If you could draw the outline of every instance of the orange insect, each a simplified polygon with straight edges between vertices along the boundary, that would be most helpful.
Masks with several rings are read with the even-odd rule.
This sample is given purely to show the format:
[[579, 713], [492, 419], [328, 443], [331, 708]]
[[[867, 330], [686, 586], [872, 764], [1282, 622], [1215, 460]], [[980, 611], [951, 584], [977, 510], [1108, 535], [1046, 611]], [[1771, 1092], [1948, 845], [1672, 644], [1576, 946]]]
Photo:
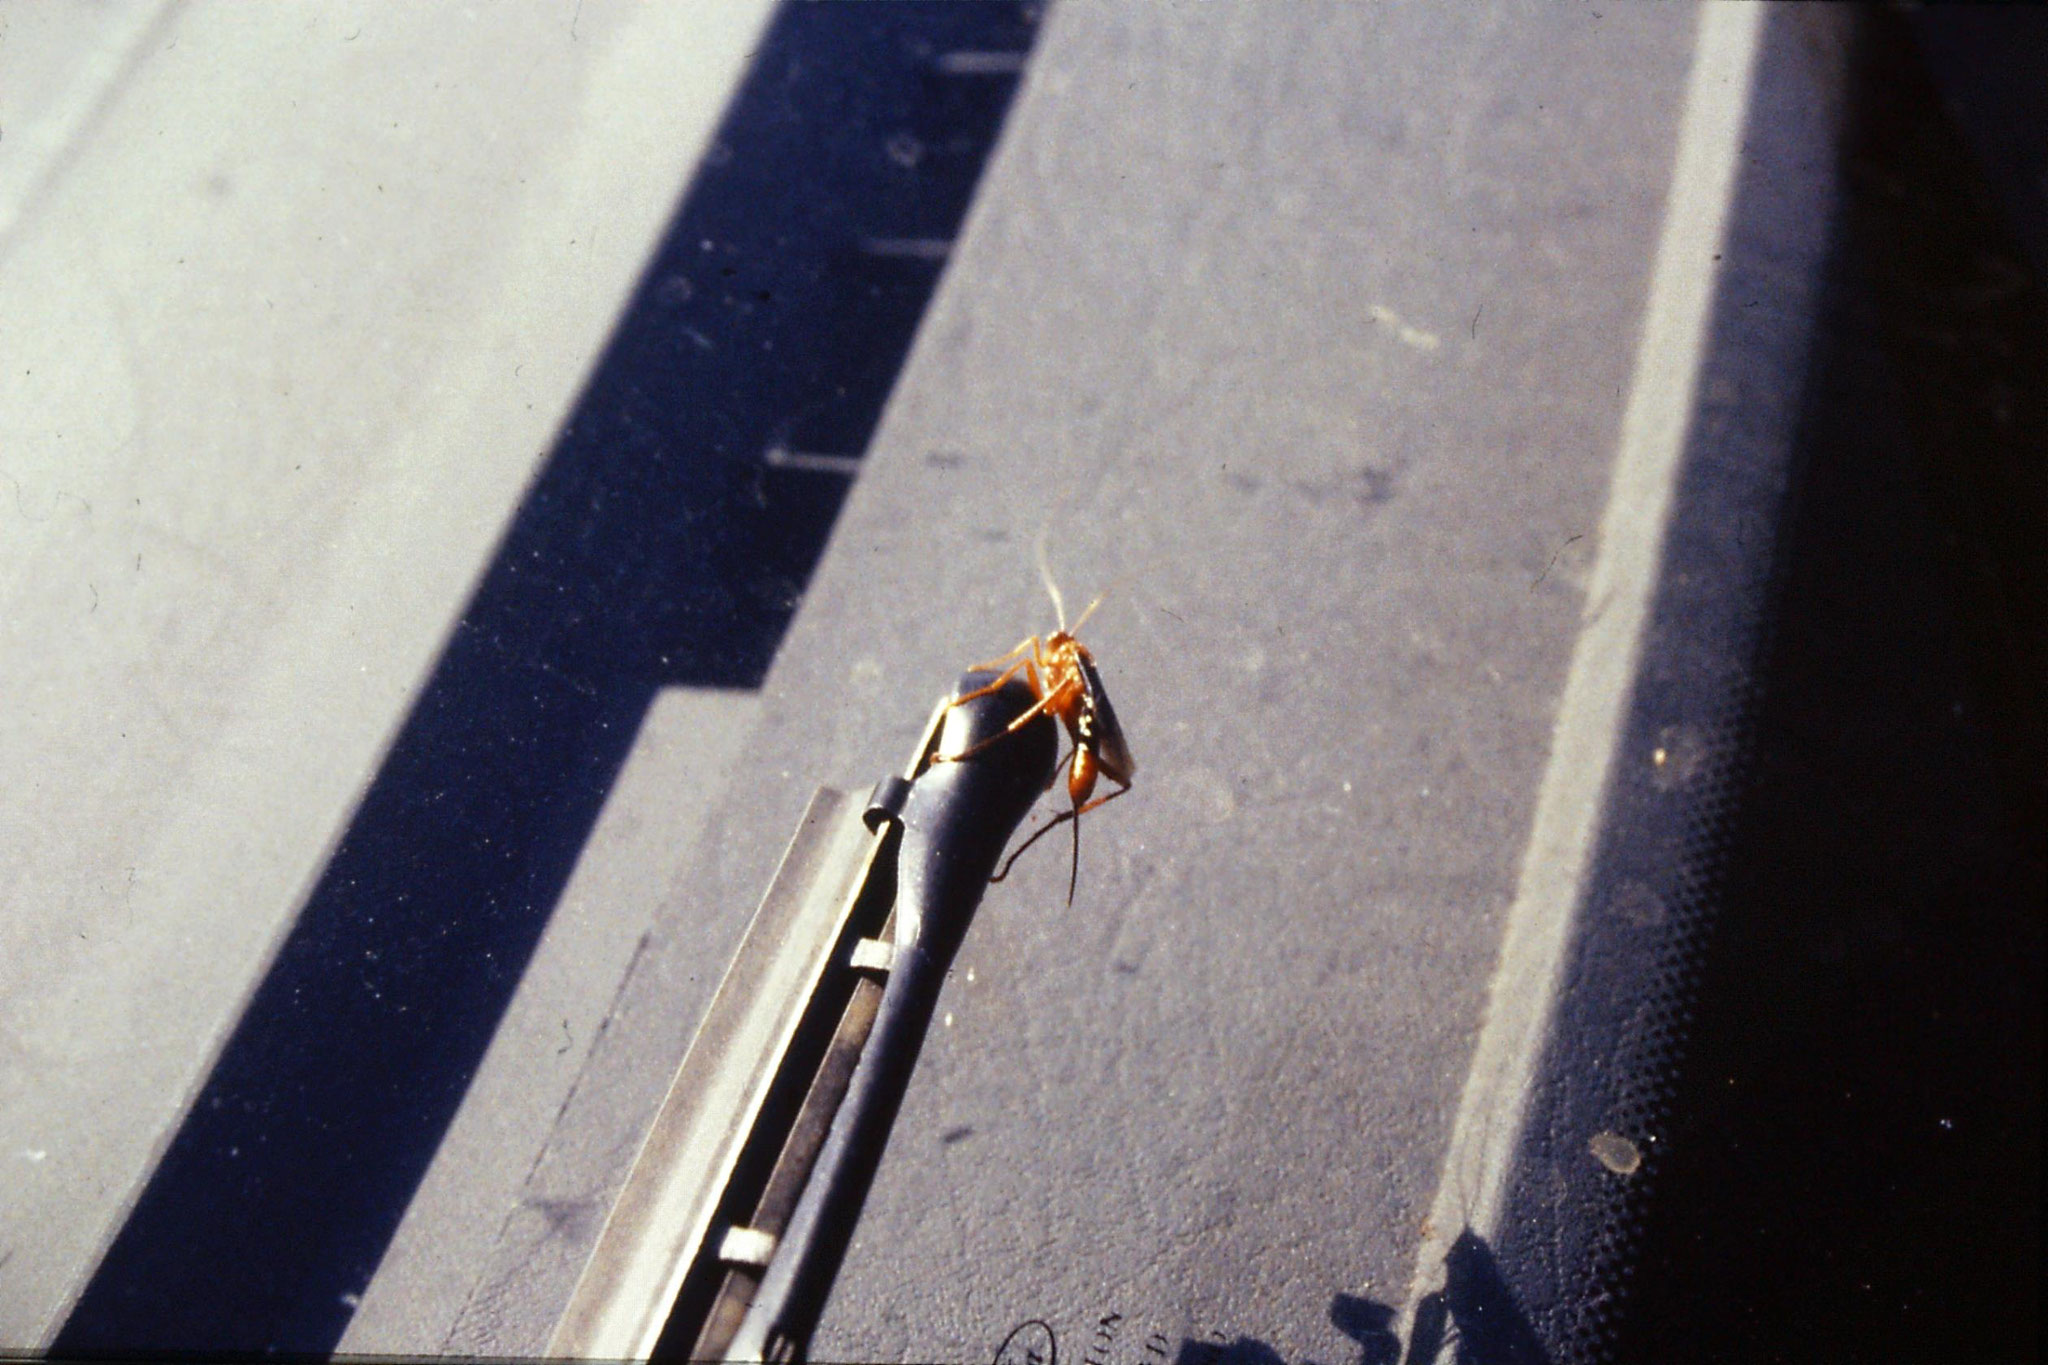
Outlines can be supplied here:
[[[1070, 809], [1051, 818], [1016, 848], [990, 881], [1001, 882], [1021, 854], [1057, 825], [1072, 821], [1074, 829], [1068, 904], [1072, 902], [1078, 877], [1079, 818], [1129, 790], [1137, 768], [1090, 650], [1077, 639], [1077, 632], [1103, 600], [1098, 596], [1071, 627], [1066, 624], [1062, 597], [1042, 561], [1041, 574], [1055, 607], [1059, 627], [1046, 637], [1030, 636], [1004, 655], [975, 667], [975, 671], [1002, 669], [993, 682], [954, 699], [955, 706], [996, 691], [1021, 672], [1037, 699], [1001, 732], [951, 758], [961, 761], [1016, 731], [1042, 712], [1062, 722], [1074, 746], [1066, 766]], [[1117, 790], [1095, 797], [1099, 777], [1115, 783]]]

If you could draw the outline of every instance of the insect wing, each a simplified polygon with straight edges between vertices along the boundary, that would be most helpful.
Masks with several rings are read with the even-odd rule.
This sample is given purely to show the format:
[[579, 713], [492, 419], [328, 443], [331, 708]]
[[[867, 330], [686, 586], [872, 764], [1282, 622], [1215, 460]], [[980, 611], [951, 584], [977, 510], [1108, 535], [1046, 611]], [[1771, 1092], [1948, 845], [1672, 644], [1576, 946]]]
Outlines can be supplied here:
[[1137, 767], [1100, 675], [1089, 655], [1081, 651], [1077, 660], [1089, 708], [1094, 718], [1096, 732], [1092, 737], [1095, 750], [1106, 774], [1125, 783], [1135, 774]]

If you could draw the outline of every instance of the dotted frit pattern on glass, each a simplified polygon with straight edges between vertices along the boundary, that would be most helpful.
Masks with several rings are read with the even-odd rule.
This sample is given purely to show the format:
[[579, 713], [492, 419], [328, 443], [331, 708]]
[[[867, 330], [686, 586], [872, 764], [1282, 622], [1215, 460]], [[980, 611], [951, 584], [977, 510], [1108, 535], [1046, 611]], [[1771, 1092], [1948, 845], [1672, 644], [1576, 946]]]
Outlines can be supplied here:
[[1815, 40], [1815, 25], [1786, 15], [1766, 24], [1708, 338], [1640, 665], [1610, 780], [1596, 851], [1493, 1251], [1510, 1328], [1474, 1324], [1464, 1335], [1490, 1331], [1556, 1362], [1611, 1358], [1662, 1165], [1675, 1133], [1673, 1112], [1702, 974], [1723, 905], [1725, 873], [1739, 834], [1777, 594], [1780, 542], [1794, 510], [1811, 399], [1807, 387], [1835, 253], [1832, 131], [1842, 47]]

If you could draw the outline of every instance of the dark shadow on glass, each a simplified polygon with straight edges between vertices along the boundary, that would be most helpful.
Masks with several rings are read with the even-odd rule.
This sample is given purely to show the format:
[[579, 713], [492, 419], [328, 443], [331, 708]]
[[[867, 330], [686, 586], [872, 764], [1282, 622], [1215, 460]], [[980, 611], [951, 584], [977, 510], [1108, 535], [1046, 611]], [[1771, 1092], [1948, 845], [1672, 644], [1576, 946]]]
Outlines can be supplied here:
[[658, 688], [673, 685], [757, 687], [807, 582], [960, 225], [1034, 37], [1029, 5], [993, 3], [876, 6], [786, 5], [774, 19], [706, 161], [404, 726], [198, 1098], [54, 1345], [60, 1356], [143, 1350], [324, 1352], [339, 1339], [471, 1081]]
[[2008, 227], [2030, 255], [2036, 276], [2048, 274], [2048, 140], [2040, 132], [2048, 123], [2048, 8], [2022, 5], [1942, 5], [1901, 8], [1902, 15], [1939, 87], [1943, 101], [1982, 169], [1987, 186], [1997, 193]]
[[[1359, 1296], [1339, 1292], [1334, 1296], [1328, 1312], [1331, 1323], [1360, 1348], [1353, 1365], [1394, 1365], [1400, 1356], [1400, 1342], [1391, 1327], [1396, 1313], [1390, 1306]], [[1266, 1342], [1244, 1336], [1229, 1341], [1219, 1337], [1213, 1340], [1184, 1339], [1175, 1360], [1177, 1365], [1285, 1365], [1284, 1357]]]
[[[1649, 756], [1672, 736], [1705, 756], [1685, 780], [1638, 761], [1615, 768], [1593, 873], [1492, 1250], [1540, 1342], [1558, 1360], [2037, 1359], [2039, 1296], [2010, 1289], [2038, 1278], [2043, 862], [2044, 491], [2048, 336], [2041, 294], [1920, 69], [1897, 13], [1857, 11], [1840, 123], [1800, 173], [1753, 154], [1740, 170], [1700, 392], [1739, 396], [1700, 407], [1666, 529], [1661, 576], [1621, 752]], [[1747, 137], [1753, 145], [1792, 125], [1771, 109], [1818, 72], [1816, 11], [1784, 6], [1765, 27]], [[1772, 219], [1816, 199], [1827, 188], [1820, 276], [1806, 282], [1760, 248], [1783, 239]], [[1799, 397], [1782, 493], [1740, 425], [1776, 391]], [[1771, 307], [1812, 312], [1801, 355], [1770, 355], [1772, 329], [1743, 323]], [[1623, 1137], [1641, 1159], [1611, 1166], [1594, 1144]]]
[[1286, 1358], [1265, 1342], [1254, 1338], [1240, 1337], [1229, 1341], [1212, 1341], [1184, 1340], [1174, 1365], [1287, 1365]]
[[1395, 1365], [1400, 1355], [1400, 1342], [1393, 1330], [1394, 1310], [1388, 1305], [1358, 1296], [1340, 1293], [1334, 1297], [1328, 1314], [1333, 1325], [1361, 1348], [1355, 1365]]
[[2048, 753], [2041, 681], [2048, 671], [2048, 300], [1943, 110], [1899, 14], [1871, 9], [1858, 36], [1843, 164], [1843, 220], [1796, 511], [1784, 534], [1784, 571], [1756, 723], [1757, 745], [1714, 943], [1625, 1316], [1611, 1348], [1616, 1359], [2036, 1360], [2040, 1357], [2041, 1176], [2043, 903], [2048, 903]]
[[1438, 1365], [1448, 1345], [1456, 1365], [1546, 1365], [1549, 1359], [1533, 1327], [1503, 1276], [1494, 1254], [1484, 1240], [1466, 1228], [1445, 1256], [1445, 1286], [1419, 1303], [1404, 1365]]

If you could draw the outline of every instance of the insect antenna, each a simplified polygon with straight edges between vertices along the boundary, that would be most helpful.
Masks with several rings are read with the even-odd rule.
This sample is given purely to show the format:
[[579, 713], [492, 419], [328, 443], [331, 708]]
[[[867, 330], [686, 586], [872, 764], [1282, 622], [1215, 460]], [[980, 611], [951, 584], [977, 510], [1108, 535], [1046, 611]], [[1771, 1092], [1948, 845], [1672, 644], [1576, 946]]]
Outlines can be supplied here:
[[1071, 636], [1076, 634], [1092, 615], [1106, 597], [1106, 593], [1097, 596], [1084, 611], [1071, 627], [1061, 627]]
[[1035, 546], [1036, 563], [1043, 583], [1054, 603], [1059, 631], [1068, 632], [1062, 596], [1051, 571], [1047, 551], [1050, 528], [1050, 523], [1040, 533]]

